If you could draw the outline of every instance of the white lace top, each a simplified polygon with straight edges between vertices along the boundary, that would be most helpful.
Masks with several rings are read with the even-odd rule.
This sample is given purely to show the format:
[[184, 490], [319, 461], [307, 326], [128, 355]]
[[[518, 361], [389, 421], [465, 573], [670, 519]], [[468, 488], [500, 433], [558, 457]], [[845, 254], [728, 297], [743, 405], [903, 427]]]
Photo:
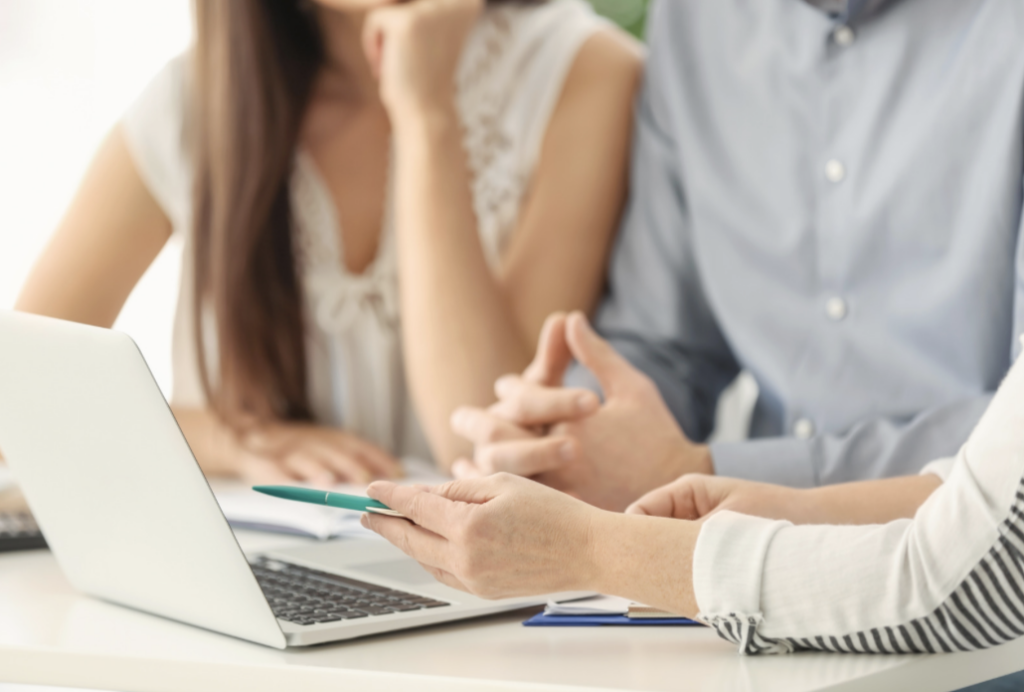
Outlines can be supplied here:
[[[399, 455], [430, 457], [405, 385], [401, 351], [395, 239], [391, 213], [387, 212], [377, 258], [360, 276], [349, 273], [343, 263], [339, 224], [333, 200], [310, 157], [298, 151], [291, 186], [293, 212], [300, 235], [299, 262], [306, 303], [310, 401], [318, 422], [344, 428]], [[546, 128], [567, 74], [583, 41], [607, 25], [581, 0], [554, 0], [538, 6], [505, 5], [487, 9], [470, 35], [457, 74], [457, 106], [464, 125], [464, 141], [472, 177], [473, 200], [483, 247], [492, 266], [497, 262], [515, 226], [537, 162]], [[145, 183], [172, 222], [175, 233], [183, 237], [184, 260], [174, 329], [172, 402], [177, 406], [204, 407], [194, 339], [191, 252], [192, 177], [190, 160], [182, 138], [186, 93], [187, 55], [168, 63], [125, 115], [122, 124], [133, 158]], [[213, 331], [206, 328], [208, 363], [217, 363]]]

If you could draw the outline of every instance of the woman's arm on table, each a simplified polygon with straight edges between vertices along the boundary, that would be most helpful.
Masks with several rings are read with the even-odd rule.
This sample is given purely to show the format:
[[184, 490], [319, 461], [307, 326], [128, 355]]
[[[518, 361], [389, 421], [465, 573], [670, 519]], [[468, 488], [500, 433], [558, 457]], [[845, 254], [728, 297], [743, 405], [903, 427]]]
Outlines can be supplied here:
[[[601, 291], [606, 258], [625, 195], [632, 101], [640, 70], [640, 56], [629, 43], [607, 30], [592, 36], [579, 51], [548, 127], [529, 194], [502, 264], [496, 273], [488, 266], [473, 211], [469, 175], [455, 101], [453, 72], [468, 28], [482, 4], [477, 0], [459, 0], [447, 3], [425, 1], [384, 8], [369, 16], [367, 32], [371, 62], [380, 66], [382, 97], [391, 115], [397, 158], [397, 220], [405, 357], [414, 401], [437, 458], [445, 467], [471, 447], [450, 430], [449, 419], [458, 405], [491, 403], [497, 377], [526, 367], [546, 315], [558, 309], [592, 309]], [[435, 48], [440, 44], [451, 47], [444, 56]]]
[[702, 474], [688, 474], [671, 483], [648, 493], [630, 506], [627, 512], [636, 514], [694, 520], [727, 510], [765, 518], [786, 520], [796, 524], [879, 524], [913, 516], [919, 508], [943, 482], [937, 475], [928, 473], [916, 476], [856, 482], [806, 489], [797, 489], [784, 486]]

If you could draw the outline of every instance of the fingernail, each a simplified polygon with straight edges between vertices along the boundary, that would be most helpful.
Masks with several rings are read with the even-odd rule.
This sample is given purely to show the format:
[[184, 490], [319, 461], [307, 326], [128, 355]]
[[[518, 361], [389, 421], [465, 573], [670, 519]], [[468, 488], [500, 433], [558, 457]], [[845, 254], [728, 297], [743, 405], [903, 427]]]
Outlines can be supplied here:
[[360, 518], [360, 522], [363, 527], [368, 528], [369, 528], [369, 518], [367, 514], [363, 514]]
[[575, 456], [575, 445], [571, 442], [566, 442], [561, 445], [559, 452], [562, 459], [566, 461], [571, 461]]
[[577, 400], [578, 409], [584, 412], [589, 412], [595, 410], [599, 405], [599, 401], [596, 395], [588, 392], [579, 396]]

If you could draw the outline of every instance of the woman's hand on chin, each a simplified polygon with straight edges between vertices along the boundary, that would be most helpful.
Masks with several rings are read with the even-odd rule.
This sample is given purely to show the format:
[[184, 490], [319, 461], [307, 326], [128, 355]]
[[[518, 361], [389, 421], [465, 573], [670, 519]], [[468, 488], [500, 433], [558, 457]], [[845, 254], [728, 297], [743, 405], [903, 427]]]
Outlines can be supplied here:
[[370, 513], [363, 516], [364, 525], [380, 534], [419, 562], [443, 584], [489, 599], [594, 588], [599, 571], [593, 549], [594, 524], [604, 512], [560, 492], [520, 477], [500, 473], [486, 478], [453, 481], [436, 487], [405, 487], [385, 482], [371, 484], [367, 494], [409, 517], [410, 521]]
[[484, 6], [484, 0], [417, 0], [388, 5], [371, 11], [367, 16], [363, 31], [363, 48], [372, 69], [379, 81], [381, 97], [395, 126], [399, 128], [404, 120], [439, 113], [446, 116], [454, 111], [455, 73], [466, 38]]
[[401, 473], [401, 466], [391, 455], [369, 442], [341, 430], [309, 424], [289, 423], [275, 423], [257, 428], [237, 436], [230, 458], [234, 461], [230, 464], [234, 473], [249, 481], [262, 483], [300, 481], [328, 488], [339, 483], [367, 483], [375, 479], [398, 477]]

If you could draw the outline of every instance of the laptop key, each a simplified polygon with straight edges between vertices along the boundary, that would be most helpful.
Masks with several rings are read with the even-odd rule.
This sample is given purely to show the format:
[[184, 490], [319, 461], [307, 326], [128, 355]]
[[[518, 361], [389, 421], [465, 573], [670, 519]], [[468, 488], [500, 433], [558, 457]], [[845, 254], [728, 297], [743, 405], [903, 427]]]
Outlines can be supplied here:
[[375, 606], [360, 606], [356, 609], [369, 615], [378, 615], [395, 612], [393, 609], [385, 607]]

